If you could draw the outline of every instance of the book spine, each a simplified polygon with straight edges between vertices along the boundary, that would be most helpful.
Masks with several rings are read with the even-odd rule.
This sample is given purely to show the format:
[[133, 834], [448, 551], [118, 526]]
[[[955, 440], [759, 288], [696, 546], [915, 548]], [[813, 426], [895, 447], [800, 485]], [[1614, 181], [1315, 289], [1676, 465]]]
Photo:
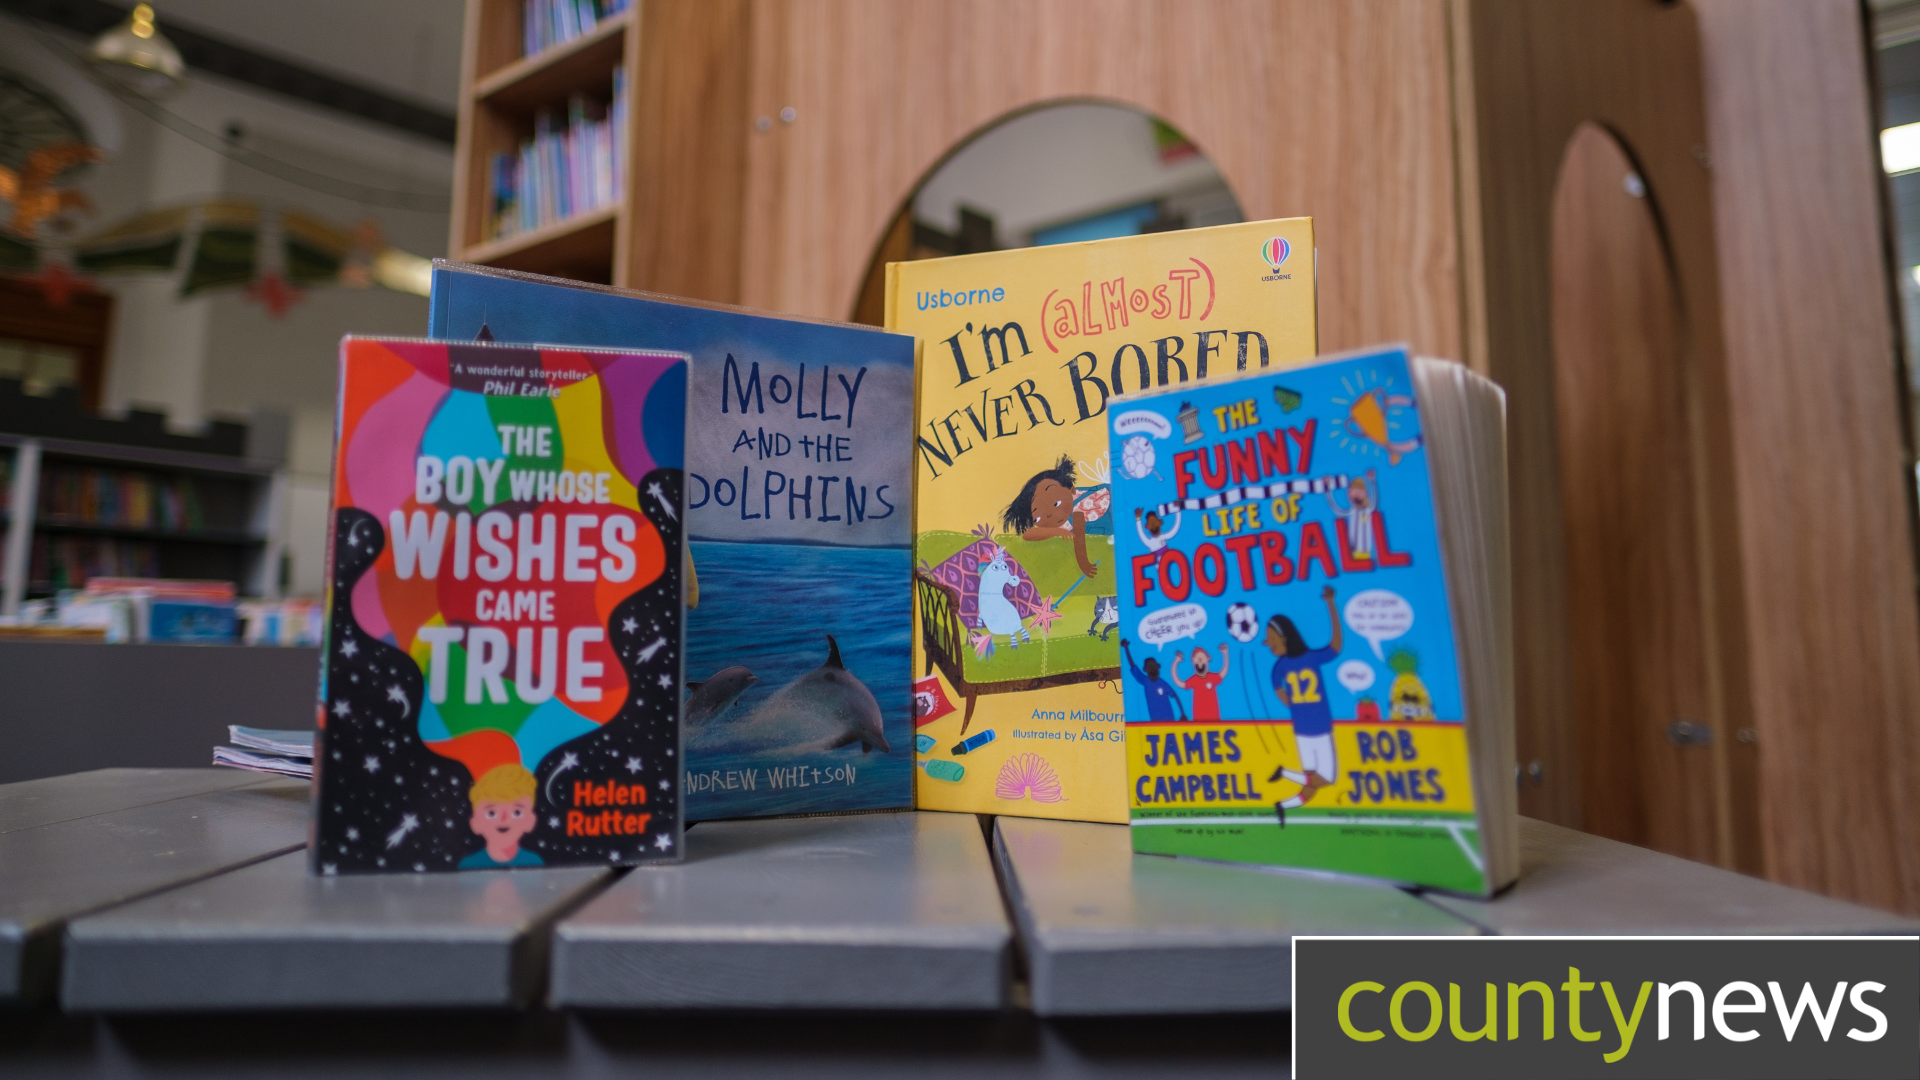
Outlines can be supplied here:
[[626, 156], [628, 107], [627, 102], [626, 71], [623, 64], [615, 66], [613, 73], [613, 95], [609, 111], [609, 123], [611, 127], [612, 160], [610, 164], [610, 187], [613, 199], [620, 200], [624, 191], [624, 175]]
[[570, 95], [568, 105], [569, 123], [566, 137], [568, 184], [570, 206], [576, 212], [592, 207], [593, 201], [587, 193], [585, 185], [591, 176], [590, 168], [583, 168], [582, 164], [590, 145], [584, 98], [578, 94]]

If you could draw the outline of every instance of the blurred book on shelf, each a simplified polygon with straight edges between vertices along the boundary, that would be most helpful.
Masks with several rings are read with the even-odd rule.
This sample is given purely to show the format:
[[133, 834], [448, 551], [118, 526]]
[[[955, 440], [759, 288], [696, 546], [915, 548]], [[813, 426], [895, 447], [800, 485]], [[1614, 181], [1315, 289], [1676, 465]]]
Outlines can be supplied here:
[[235, 641], [237, 624], [235, 590], [232, 582], [108, 576], [89, 577], [86, 589], [63, 588], [52, 600], [34, 600], [23, 604], [13, 627], [22, 629], [85, 630], [93, 638], [111, 643], [152, 642], [223, 644]]
[[199, 530], [208, 524], [195, 483], [179, 476], [165, 477], [156, 474], [122, 469], [52, 465], [44, 468], [40, 479], [39, 516], [45, 523], [93, 524], [176, 531]]
[[241, 600], [237, 605], [241, 642], [247, 645], [300, 647], [318, 647], [323, 639], [324, 610], [320, 600], [314, 598], [260, 599]]
[[595, 31], [601, 22], [630, 8], [632, 0], [524, 0], [523, 54], [529, 56]]
[[535, 112], [533, 137], [521, 143], [517, 153], [495, 153], [489, 173], [491, 234], [496, 240], [541, 228], [618, 203], [622, 187], [626, 140], [625, 67], [614, 67], [610, 102], [578, 94], [570, 95], [564, 117], [556, 108]]
[[103, 536], [59, 535], [37, 534], [32, 538], [29, 579], [35, 590], [56, 593], [85, 586], [93, 579], [104, 576], [155, 577], [160, 573], [159, 551], [154, 541]]

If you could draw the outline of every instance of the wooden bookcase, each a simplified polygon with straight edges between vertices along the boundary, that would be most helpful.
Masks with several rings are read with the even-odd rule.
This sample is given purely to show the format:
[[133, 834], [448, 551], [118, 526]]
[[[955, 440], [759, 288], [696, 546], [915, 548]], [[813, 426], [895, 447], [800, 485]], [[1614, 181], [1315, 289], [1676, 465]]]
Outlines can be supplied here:
[[[624, 32], [631, 87], [628, 186], [612, 219], [490, 250], [475, 243], [486, 156], [543, 79], [601, 77], [584, 56], [539, 58], [517, 76], [517, 0], [471, 0], [453, 256], [556, 273], [592, 240], [602, 282], [809, 316], [847, 318], [874, 266], [906, 246], [896, 227], [916, 187], [957, 147], [1002, 119], [1055, 101], [1093, 99], [1134, 105], [1187, 133], [1220, 168], [1249, 219], [1307, 214], [1315, 217], [1321, 345], [1327, 352], [1404, 339], [1422, 353], [1464, 359], [1508, 392], [1519, 754], [1525, 814], [1579, 828], [1586, 798], [1620, 798], [1603, 784], [1582, 792], [1569, 594], [1552, 310], [1554, 197], [1569, 141], [1582, 124], [1599, 123], [1622, 145], [1653, 202], [1682, 315], [1696, 579], [1712, 693], [1700, 714], [1643, 711], [1636, 737], [1664, 753], [1697, 756], [1713, 787], [1710, 844], [1714, 862], [1866, 903], [1920, 913], [1920, 830], [1903, 794], [1920, 788], [1920, 643], [1908, 437], [1901, 412], [1884, 213], [1859, 6], [1838, 0], [1767, 6], [1736, 0], [1543, 5], [1520, 0], [1260, 0], [1004, 3], [1000, 0], [639, 0]], [[1718, 735], [1682, 746], [1669, 733], [1683, 716]], [[1649, 589], [1622, 603], [1666, 603]]]
[[623, 190], [614, 203], [500, 239], [490, 233], [490, 167], [495, 154], [514, 151], [532, 132], [538, 110], [564, 109], [570, 95], [581, 93], [597, 99], [612, 99], [614, 68], [625, 64], [628, 125], [626, 175], [631, 178], [634, 104], [639, 44], [640, 4], [601, 21], [593, 31], [528, 57], [522, 54], [523, 0], [469, 0], [466, 13], [450, 251], [451, 259], [606, 284], [626, 284], [625, 251], [633, 202]]

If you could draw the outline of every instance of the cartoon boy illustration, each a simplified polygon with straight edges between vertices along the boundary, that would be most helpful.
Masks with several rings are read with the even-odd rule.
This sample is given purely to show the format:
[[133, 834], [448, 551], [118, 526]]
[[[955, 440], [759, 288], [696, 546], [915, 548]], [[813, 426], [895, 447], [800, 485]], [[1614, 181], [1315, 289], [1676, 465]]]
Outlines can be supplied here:
[[1194, 648], [1191, 659], [1195, 673], [1183, 680], [1178, 673], [1184, 655], [1176, 650], [1169, 672], [1172, 684], [1177, 688], [1189, 690], [1193, 696], [1193, 720], [1219, 720], [1220, 716], [1217, 689], [1226, 676], [1229, 666], [1229, 648], [1224, 642], [1219, 648], [1221, 658], [1219, 672], [1210, 672], [1210, 652], [1203, 648]]
[[1284, 778], [1302, 786], [1296, 795], [1275, 805], [1282, 827], [1285, 823], [1285, 810], [1306, 804], [1321, 788], [1331, 785], [1339, 775], [1327, 689], [1321, 666], [1336, 659], [1343, 645], [1343, 628], [1334, 602], [1335, 590], [1329, 585], [1321, 590], [1332, 628], [1330, 644], [1317, 649], [1309, 649], [1295, 624], [1286, 615], [1275, 615], [1267, 622], [1265, 642], [1276, 658], [1270, 677], [1275, 693], [1288, 708], [1301, 763], [1298, 771], [1280, 767], [1269, 778], [1269, 782]]
[[536, 827], [533, 802], [538, 783], [532, 773], [519, 763], [508, 763], [491, 768], [470, 790], [469, 796], [474, 808], [469, 827], [484, 840], [485, 847], [464, 858], [459, 864], [461, 869], [543, 865], [540, 856], [520, 848], [520, 841]]
[[1076, 509], [1075, 466], [1070, 456], [1063, 454], [1056, 465], [1031, 477], [1003, 513], [1003, 525], [1026, 540], [1035, 541], [1055, 537], [1071, 537], [1077, 562], [1083, 574], [1090, 578], [1097, 574], [1099, 565], [1089, 559], [1086, 548], [1087, 525], [1086, 514]]
[[1344, 519], [1349, 545], [1354, 559], [1371, 561], [1374, 557], [1374, 542], [1373, 515], [1379, 506], [1376, 471], [1369, 468], [1365, 478], [1353, 478], [1347, 490], [1347, 507], [1341, 508], [1335, 491], [1326, 491], [1326, 497], [1333, 512]]
[[1134, 678], [1141, 683], [1147, 697], [1149, 720], [1186, 720], [1185, 710], [1174, 690], [1160, 676], [1160, 668], [1156, 659], [1150, 657], [1146, 660], [1143, 673], [1141, 666], [1135, 665], [1130, 652], [1130, 642], [1123, 638], [1120, 642], [1129, 668]]

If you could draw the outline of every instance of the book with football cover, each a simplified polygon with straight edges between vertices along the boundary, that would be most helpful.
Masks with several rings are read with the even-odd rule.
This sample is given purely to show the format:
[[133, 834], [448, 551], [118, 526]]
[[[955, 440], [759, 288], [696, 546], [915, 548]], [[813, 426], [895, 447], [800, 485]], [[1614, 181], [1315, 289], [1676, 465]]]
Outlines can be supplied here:
[[1112, 506], [1106, 424], [1112, 396], [1148, 387], [1192, 385], [1238, 371], [1291, 366], [1316, 352], [1313, 221], [1295, 218], [891, 264], [887, 268], [886, 324], [918, 336], [921, 351], [915, 463], [915, 671], [921, 808], [1115, 822], [1128, 820], [1118, 624], [1116, 540], [1135, 524]]
[[680, 858], [683, 825], [680, 732], [683, 637], [682, 564], [687, 365], [685, 355], [654, 351], [535, 348], [349, 337], [342, 342], [321, 702], [311, 866], [316, 873], [403, 872], [551, 865], [623, 865]]
[[1517, 872], [1503, 397], [1496, 385], [1455, 363], [1418, 358], [1391, 346], [1303, 366], [1116, 398], [1108, 410], [1121, 581], [1118, 625], [1126, 702], [1127, 798], [1136, 851], [1301, 867], [1487, 896]]
[[913, 341], [872, 327], [807, 319], [482, 267], [437, 262], [429, 311], [433, 337], [674, 349], [690, 354], [687, 465], [688, 602], [685, 761], [688, 820], [911, 807], [914, 785], [910, 655], [910, 478]]

